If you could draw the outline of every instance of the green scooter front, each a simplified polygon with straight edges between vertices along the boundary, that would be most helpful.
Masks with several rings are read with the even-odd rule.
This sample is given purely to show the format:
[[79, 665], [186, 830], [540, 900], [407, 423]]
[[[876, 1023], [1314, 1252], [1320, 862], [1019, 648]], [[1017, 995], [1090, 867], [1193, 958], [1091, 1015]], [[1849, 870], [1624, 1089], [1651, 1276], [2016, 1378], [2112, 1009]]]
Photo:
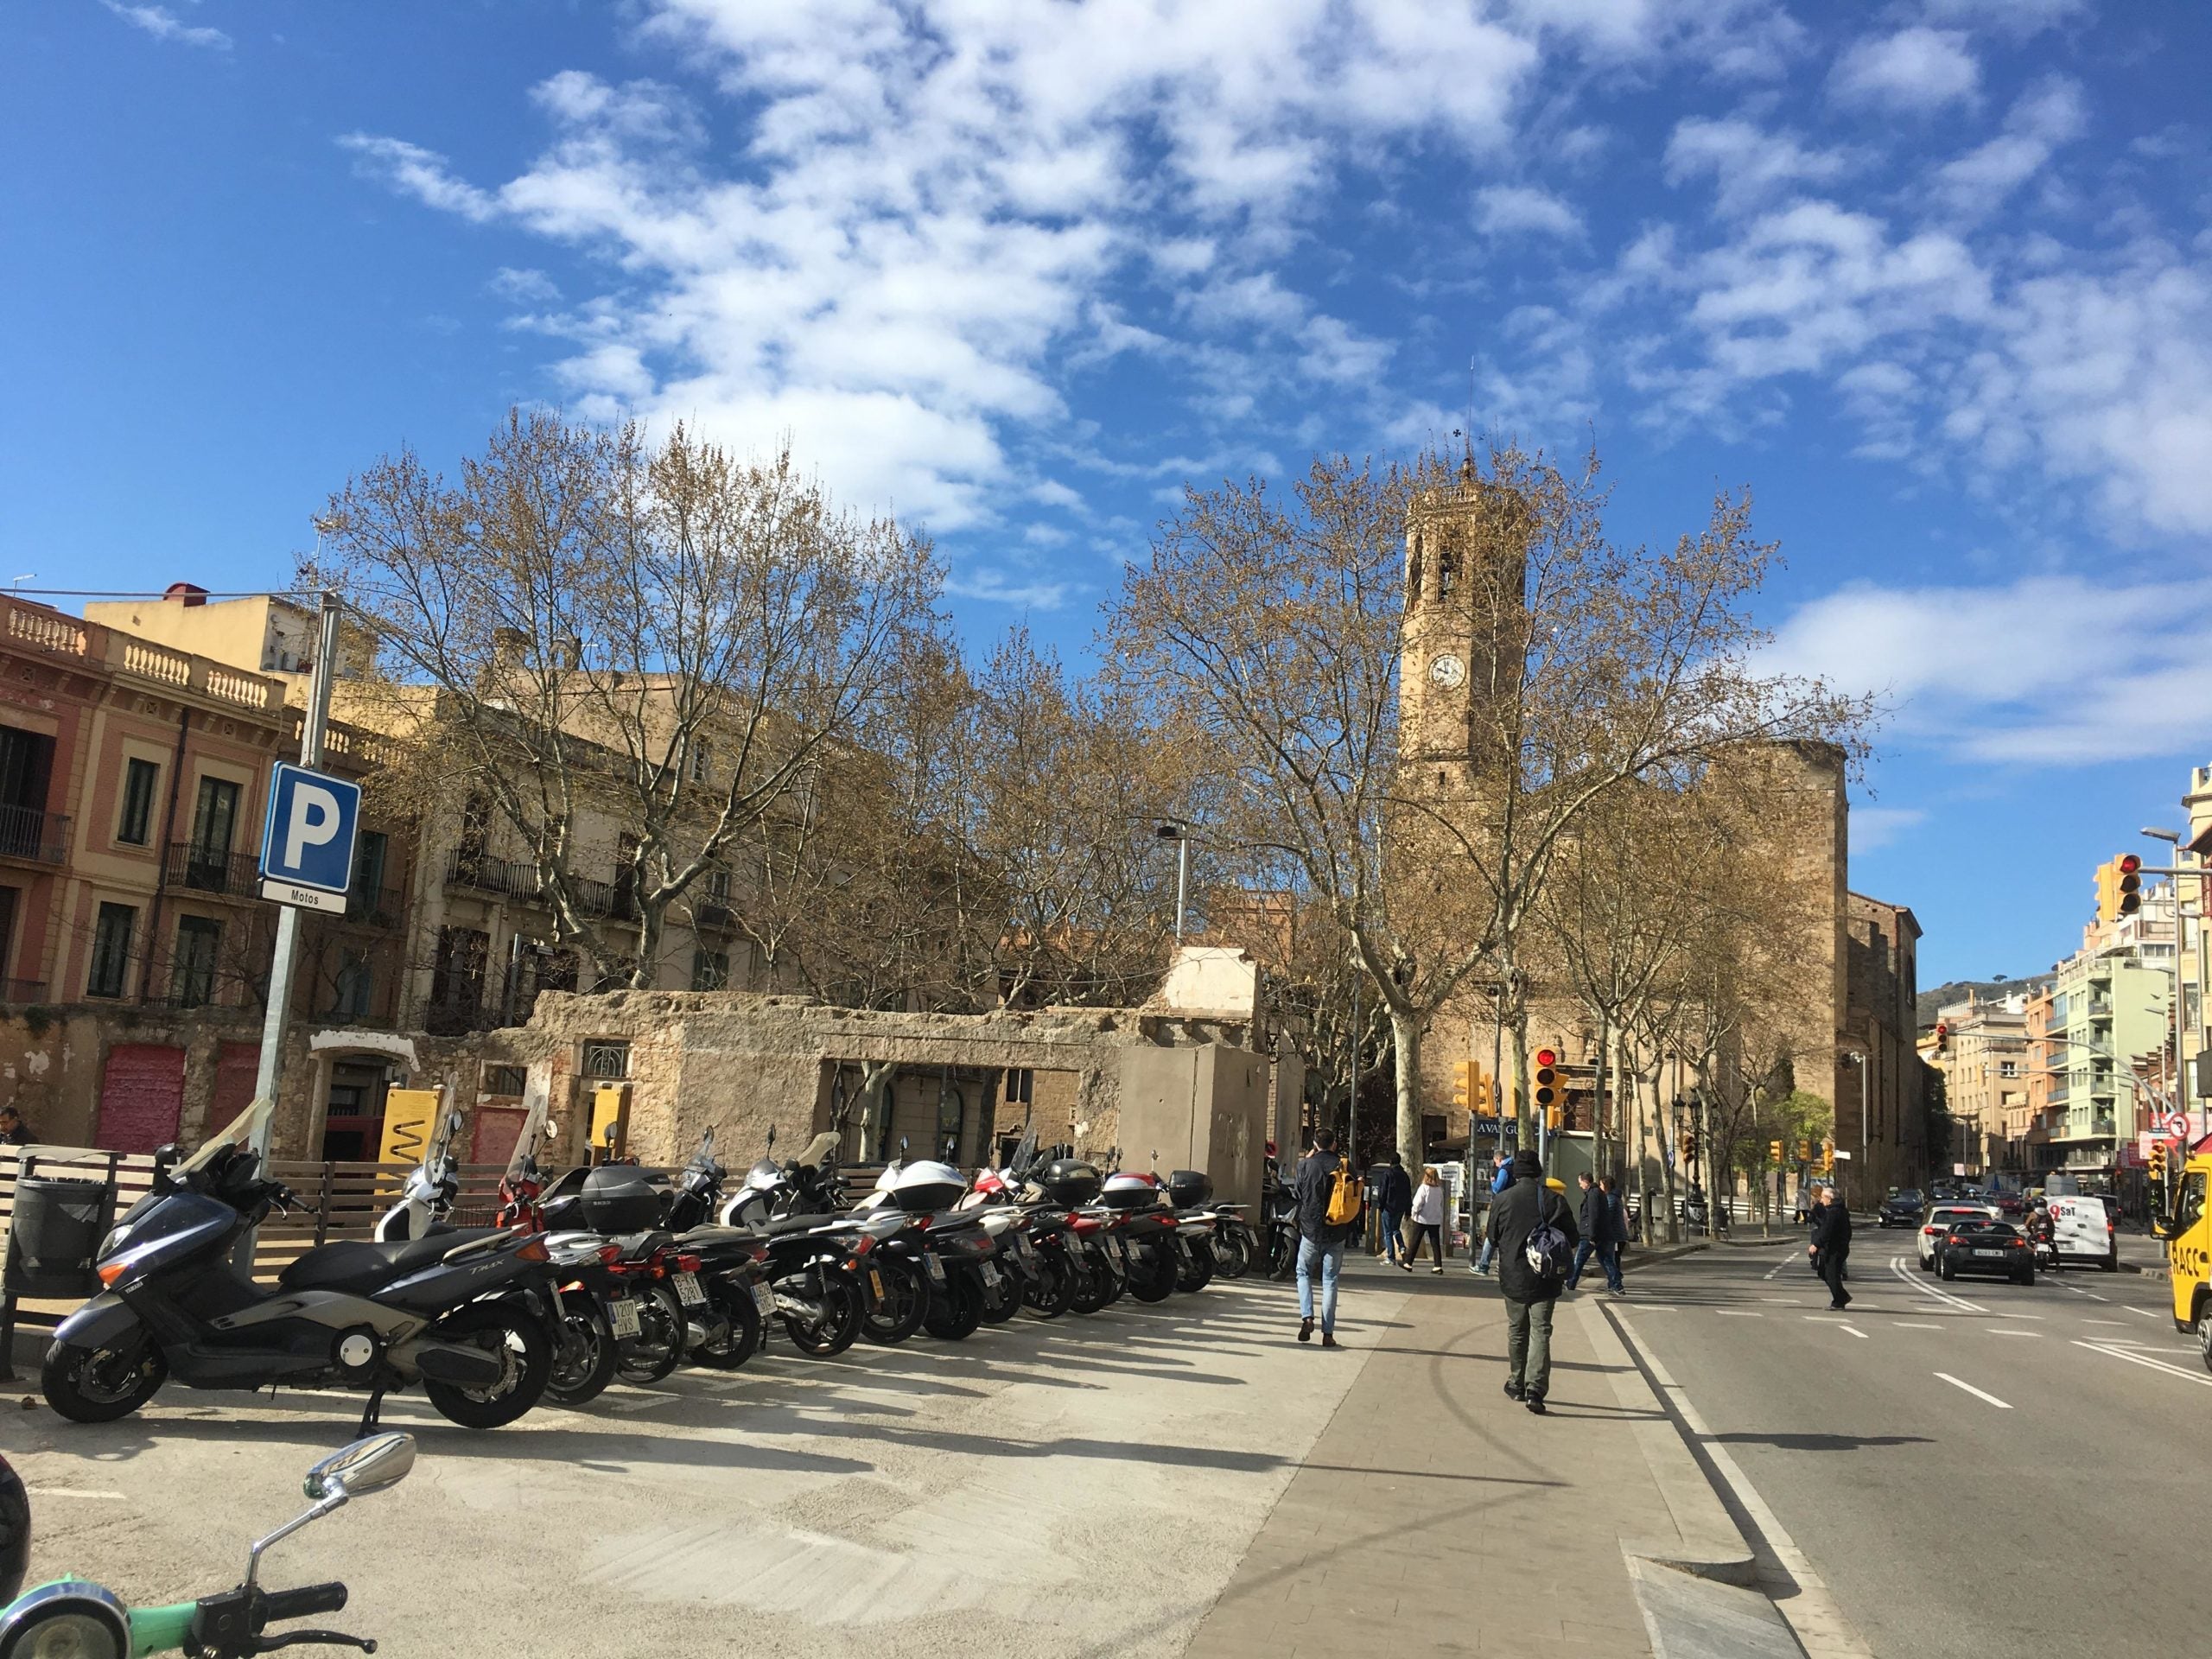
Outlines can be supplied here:
[[232, 1591], [188, 1602], [132, 1610], [105, 1587], [86, 1580], [57, 1580], [28, 1591], [0, 1611], [0, 1659], [134, 1659], [137, 1656], [182, 1650], [200, 1659], [241, 1659], [293, 1646], [332, 1645], [376, 1652], [375, 1641], [326, 1630], [302, 1628], [271, 1636], [264, 1633], [271, 1623], [342, 1610], [346, 1601], [346, 1586], [334, 1582], [278, 1592], [264, 1591], [257, 1583], [261, 1556], [270, 1547], [360, 1496], [395, 1484], [410, 1471], [416, 1454], [412, 1436], [388, 1433], [361, 1439], [315, 1465], [303, 1483], [312, 1507], [251, 1546], [246, 1579]]

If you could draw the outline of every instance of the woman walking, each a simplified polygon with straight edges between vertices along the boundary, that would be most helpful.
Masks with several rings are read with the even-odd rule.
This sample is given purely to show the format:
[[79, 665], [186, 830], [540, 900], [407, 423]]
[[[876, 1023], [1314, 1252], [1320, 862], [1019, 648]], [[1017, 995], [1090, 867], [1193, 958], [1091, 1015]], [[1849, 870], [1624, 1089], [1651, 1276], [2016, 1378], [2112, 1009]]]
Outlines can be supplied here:
[[1425, 1240], [1429, 1243], [1434, 1261], [1432, 1274], [1441, 1274], [1444, 1270], [1441, 1236], [1448, 1192], [1434, 1166], [1424, 1166], [1421, 1185], [1413, 1196], [1407, 1255], [1400, 1264], [1409, 1273]]

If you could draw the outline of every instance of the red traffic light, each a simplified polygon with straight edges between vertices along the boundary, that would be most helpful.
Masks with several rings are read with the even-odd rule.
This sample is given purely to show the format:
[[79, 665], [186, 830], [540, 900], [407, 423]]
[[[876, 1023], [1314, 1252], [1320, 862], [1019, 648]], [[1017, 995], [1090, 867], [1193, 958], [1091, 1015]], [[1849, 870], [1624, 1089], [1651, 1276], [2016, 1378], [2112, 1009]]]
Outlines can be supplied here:
[[1536, 1065], [1541, 1068], [1548, 1068], [1557, 1065], [1558, 1057], [1554, 1051], [1546, 1048], [1538, 1050], [1535, 1058]]
[[2122, 874], [2132, 874], [2139, 871], [2143, 861], [2139, 855], [2131, 853], [2121, 855], [2118, 861], [2120, 870]]

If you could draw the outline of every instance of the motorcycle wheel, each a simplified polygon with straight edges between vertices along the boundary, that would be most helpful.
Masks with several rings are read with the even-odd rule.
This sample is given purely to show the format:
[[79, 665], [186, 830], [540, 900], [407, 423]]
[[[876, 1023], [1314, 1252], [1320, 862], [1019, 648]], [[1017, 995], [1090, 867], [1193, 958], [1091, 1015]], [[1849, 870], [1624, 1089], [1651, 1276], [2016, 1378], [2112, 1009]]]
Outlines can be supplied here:
[[894, 1258], [872, 1264], [882, 1277], [886, 1292], [881, 1300], [864, 1313], [861, 1338], [876, 1345], [895, 1345], [905, 1342], [921, 1328], [932, 1300], [927, 1275], [916, 1267]]
[[687, 1337], [686, 1320], [679, 1300], [665, 1284], [655, 1282], [633, 1294], [639, 1306], [640, 1336], [619, 1342], [616, 1373], [621, 1381], [637, 1386], [646, 1386], [663, 1380], [683, 1361]]
[[982, 1322], [991, 1325], [1001, 1325], [1012, 1319], [1023, 1304], [1029, 1275], [1025, 1272], [1000, 1266], [1000, 1283], [996, 1290], [985, 1290]]
[[484, 1389], [469, 1389], [424, 1377], [422, 1382], [427, 1396], [441, 1414], [461, 1427], [481, 1429], [504, 1426], [525, 1414], [543, 1395], [552, 1363], [553, 1342], [537, 1319], [512, 1302], [470, 1303], [435, 1324], [430, 1332], [439, 1339], [479, 1347], [502, 1357], [505, 1370], [500, 1382]]
[[780, 1316], [788, 1335], [802, 1353], [817, 1357], [830, 1357], [844, 1352], [859, 1338], [864, 1320], [864, 1295], [843, 1272], [818, 1268], [808, 1270], [808, 1278], [819, 1274], [818, 1287], [810, 1285], [802, 1294], [818, 1302], [823, 1311], [819, 1319], [809, 1319], [787, 1312]]
[[1288, 1281], [1295, 1277], [1298, 1249], [1296, 1235], [1285, 1236], [1279, 1232], [1275, 1236], [1275, 1254], [1270, 1269], [1270, 1278], [1277, 1281]]
[[1079, 1285], [1078, 1273], [1072, 1261], [1061, 1252], [1039, 1249], [1037, 1270], [1024, 1294], [1024, 1303], [1040, 1318], [1054, 1319], [1068, 1312], [1075, 1304]]
[[544, 1390], [546, 1398], [565, 1407], [581, 1407], [599, 1395], [614, 1377], [619, 1356], [616, 1340], [607, 1316], [595, 1296], [578, 1291], [563, 1298], [563, 1312]]
[[1138, 1300], [1149, 1304], [1162, 1302], [1176, 1290], [1180, 1270], [1176, 1256], [1162, 1249], [1155, 1258], [1149, 1273], [1141, 1276], [1132, 1276], [1128, 1282], [1128, 1289]]
[[758, 1351], [765, 1333], [765, 1323], [747, 1287], [716, 1281], [708, 1286], [715, 1322], [703, 1332], [704, 1340], [689, 1345], [688, 1358], [702, 1367], [726, 1370], [740, 1368]]
[[1110, 1287], [1107, 1271], [1097, 1261], [1087, 1254], [1071, 1257], [1071, 1294], [1070, 1305], [1073, 1312], [1088, 1316], [1099, 1312], [1107, 1303]]
[[1212, 1248], [1217, 1274], [1224, 1279], [1240, 1280], [1245, 1276], [1250, 1267], [1249, 1248], [1240, 1232], [1231, 1230], [1217, 1234]]
[[168, 1376], [167, 1361], [149, 1332], [140, 1327], [124, 1345], [97, 1349], [58, 1341], [51, 1345], [41, 1367], [41, 1388], [46, 1401], [58, 1414], [72, 1421], [89, 1424], [116, 1421], [136, 1411], [154, 1395]]
[[1189, 1263], [1179, 1268], [1177, 1287], [1188, 1294], [1205, 1289], [1214, 1275], [1215, 1267], [1211, 1246], [1205, 1242], [1192, 1245]]
[[925, 1319], [923, 1328], [930, 1336], [943, 1340], [963, 1340], [973, 1333], [982, 1320], [985, 1292], [979, 1278], [965, 1273], [950, 1274], [944, 1293], [933, 1298], [929, 1313]]

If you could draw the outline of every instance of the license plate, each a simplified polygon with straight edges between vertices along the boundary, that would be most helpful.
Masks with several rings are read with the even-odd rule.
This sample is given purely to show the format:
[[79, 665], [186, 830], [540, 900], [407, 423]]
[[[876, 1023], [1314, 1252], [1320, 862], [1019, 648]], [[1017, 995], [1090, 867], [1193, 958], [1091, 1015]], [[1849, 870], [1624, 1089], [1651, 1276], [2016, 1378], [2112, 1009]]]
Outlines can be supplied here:
[[687, 1307], [703, 1306], [708, 1299], [696, 1275], [689, 1272], [677, 1272], [671, 1276], [681, 1303]]
[[987, 1286], [995, 1290], [1000, 1284], [1001, 1276], [997, 1268], [992, 1263], [987, 1262], [981, 1264], [981, 1271]]
[[881, 1302], [885, 1294], [883, 1282], [879, 1270], [871, 1268], [868, 1271], [868, 1281], [872, 1294], [877, 1301]]
[[776, 1308], [776, 1298], [771, 1287], [765, 1282], [755, 1282], [752, 1287], [752, 1296], [757, 1309], [764, 1316], [772, 1313]]
[[617, 1339], [636, 1338], [641, 1332], [639, 1313], [634, 1303], [626, 1299], [613, 1302], [608, 1308], [612, 1329]]
[[933, 1285], [944, 1285], [946, 1281], [945, 1269], [941, 1261], [932, 1255], [925, 1257], [927, 1275]]
[[1974, 1257], [1987, 1259], [2003, 1259], [2006, 1252], [2000, 1249], [1975, 1249], [1971, 1253]]

